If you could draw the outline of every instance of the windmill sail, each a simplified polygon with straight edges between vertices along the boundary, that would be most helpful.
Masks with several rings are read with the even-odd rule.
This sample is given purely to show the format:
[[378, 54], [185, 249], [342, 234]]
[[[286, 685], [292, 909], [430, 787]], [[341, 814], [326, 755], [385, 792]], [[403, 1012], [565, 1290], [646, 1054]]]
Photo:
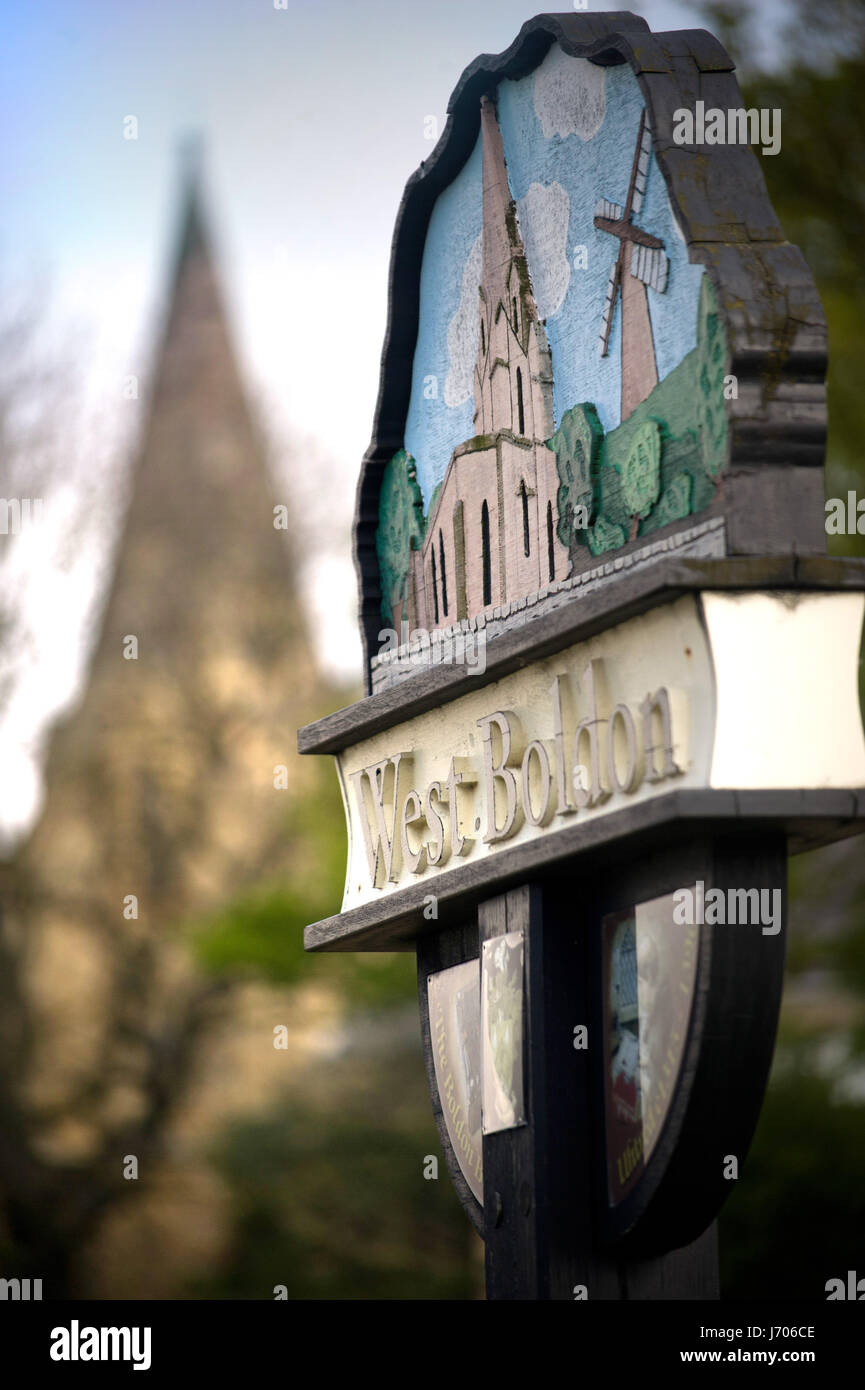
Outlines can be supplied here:
[[623, 206], [601, 197], [596, 205], [594, 215], [596, 220], [599, 218], [606, 221], [617, 222], [621, 220], [623, 216]]
[[662, 294], [666, 288], [669, 264], [668, 259], [662, 250], [643, 246], [633, 242], [631, 246], [630, 275]]
[[602, 357], [607, 354], [611, 329], [612, 313], [618, 286], [619, 270], [619, 257], [612, 264], [603, 311], [599, 339], [599, 352]]
[[640, 213], [646, 185], [649, 164], [651, 156], [651, 133], [644, 110], [641, 122], [641, 134], [639, 152], [637, 160], [631, 206], [632, 216]]

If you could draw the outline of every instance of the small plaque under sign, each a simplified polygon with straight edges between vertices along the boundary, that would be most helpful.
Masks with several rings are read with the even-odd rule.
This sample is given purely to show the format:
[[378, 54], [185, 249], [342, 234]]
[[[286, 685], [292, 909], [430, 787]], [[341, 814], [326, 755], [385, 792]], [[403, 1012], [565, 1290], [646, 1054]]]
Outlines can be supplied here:
[[428, 980], [429, 1016], [436, 1080], [447, 1132], [464, 1177], [477, 1200], [483, 1202], [481, 1119], [479, 974], [477, 959], [431, 974]]
[[666, 895], [603, 918], [604, 1000], [606, 1044], [605, 1088], [608, 1194], [611, 1207], [622, 1201], [637, 1184], [657, 1144], [673, 1098], [686, 1043], [696, 979], [699, 927], [675, 924], [675, 895]]
[[487, 1134], [516, 1127], [526, 1122], [523, 1055], [524, 963], [524, 941], [522, 931], [514, 931], [484, 941], [482, 947], [481, 1004], [483, 1132]]

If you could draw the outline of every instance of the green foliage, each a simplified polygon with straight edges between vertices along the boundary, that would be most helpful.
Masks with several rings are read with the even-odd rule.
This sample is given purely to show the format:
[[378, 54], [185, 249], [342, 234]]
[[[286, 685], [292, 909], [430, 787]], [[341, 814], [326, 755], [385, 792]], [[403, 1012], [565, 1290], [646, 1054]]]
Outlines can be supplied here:
[[379, 506], [379, 523], [376, 540], [382, 591], [382, 617], [387, 623], [395, 624], [395, 611], [406, 601], [411, 551], [422, 546], [425, 530], [422, 495], [417, 480], [416, 461], [404, 449], [400, 449], [387, 464], [382, 483]]
[[865, 1105], [861, 1104], [865, 1032], [865, 1012], [856, 1004], [865, 992], [865, 887], [861, 880], [861, 848], [851, 840], [792, 858], [789, 867], [789, 934], [787, 948], [787, 988], [775, 1064], [751, 1152], [719, 1220], [723, 1297], [824, 1299], [826, 1281], [856, 1267], [861, 1230], [865, 1227], [865, 1189], [862, 1184], [862, 1155], [865, 1151]]
[[686, 473], [680, 473], [673, 478], [661, 497], [655, 510], [655, 518], [659, 526], [682, 519], [690, 514], [693, 488], [692, 478]]
[[337, 779], [329, 760], [317, 760], [311, 767], [315, 780], [310, 790], [295, 798], [285, 820], [285, 842], [294, 852], [293, 871], [283, 879], [267, 883], [231, 903], [209, 921], [191, 924], [188, 930], [194, 955], [207, 972], [229, 978], [263, 978], [277, 984], [290, 985], [319, 978], [344, 991], [351, 1006], [374, 1007], [404, 1002], [417, 996], [414, 953], [308, 954], [303, 947], [303, 927], [340, 910], [344, 880], [346, 849], [345, 819]]
[[726, 462], [727, 442], [727, 415], [723, 387], [728, 355], [724, 330], [711, 280], [706, 273], [702, 279], [698, 311], [697, 355], [698, 359], [697, 431], [703, 465], [708, 475], [715, 480]]
[[587, 540], [592, 555], [596, 556], [611, 550], [620, 548], [627, 541], [627, 536], [623, 528], [606, 520], [602, 515], [595, 525], [587, 531]]
[[547, 444], [555, 453], [559, 486], [557, 496], [558, 516], [557, 534], [561, 543], [568, 548], [573, 561], [576, 544], [583, 543], [584, 528], [575, 528], [574, 521], [578, 507], [584, 507], [590, 521], [593, 520], [596, 467], [603, 430], [595, 408], [591, 403], [582, 403], [571, 408], [564, 414], [559, 428]]
[[657, 421], [647, 420], [640, 427], [634, 436], [625, 462], [622, 468], [622, 493], [630, 515], [641, 520], [647, 516], [660, 494], [660, 480], [661, 436]]
[[862, 1232], [865, 1227], [865, 1186], [862, 1181], [862, 1157], [865, 1134], [865, 1106], [838, 1097], [835, 1080], [816, 1069], [814, 1047], [806, 1042], [782, 1051], [765, 1099], [752, 1149], [722, 1213], [720, 1224], [721, 1285], [722, 1298], [825, 1300], [825, 1283], [832, 1277], [846, 1277], [847, 1269], [862, 1269]]
[[[782, 110], [782, 146], [779, 156], [759, 159], [771, 201], [788, 239], [801, 249], [815, 278], [827, 321], [830, 349], [827, 389], [829, 433], [826, 467], [826, 496], [844, 496], [849, 487], [865, 494], [865, 464], [860, 443], [865, 432], [865, 397], [862, 390], [862, 362], [865, 355], [865, 262], [862, 255], [862, 229], [865, 224], [865, 100], [865, 6], [855, 0], [795, 0], [788, 8], [789, 21], [784, 39], [770, 56], [771, 64], [754, 62], [761, 49], [753, 40], [753, 27], [762, 10], [756, 5], [703, 5], [711, 26], [721, 32], [737, 67], [746, 105]], [[865, 554], [865, 536], [829, 537], [828, 548], [835, 554]]]
[[[208, 1282], [191, 1291], [194, 1298], [273, 1299], [273, 1287], [285, 1284], [289, 1299], [466, 1299], [476, 1295], [478, 1263], [470, 1258], [471, 1243], [476, 1241], [450, 1184], [430, 1109], [420, 1051], [416, 1044], [410, 1049], [392, 1045], [375, 1058], [328, 1064], [313, 1073], [307, 1098], [287, 1099], [267, 1115], [232, 1127], [219, 1145], [213, 1159], [228, 1193], [232, 1238], [229, 1256]], [[430, 1153], [439, 1159], [439, 1178], [424, 1180], [422, 1160]]]

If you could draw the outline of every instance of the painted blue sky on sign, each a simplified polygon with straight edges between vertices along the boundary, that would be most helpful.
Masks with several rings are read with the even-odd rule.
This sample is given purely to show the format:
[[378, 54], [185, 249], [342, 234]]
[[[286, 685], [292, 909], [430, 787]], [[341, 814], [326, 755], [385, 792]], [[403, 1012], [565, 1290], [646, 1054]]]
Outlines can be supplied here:
[[[594, 208], [601, 197], [625, 205], [643, 103], [637, 80], [627, 65], [605, 68], [567, 56], [554, 44], [541, 65], [527, 77], [499, 84], [497, 105], [511, 192], [514, 197], [539, 314], [544, 318], [553, 361], [555, 426], [573, 404], [593, 401], [605, 431], [620, 423], [621, 364], [620, 307], [616, 309], [607, 357], [598, 353], [598, 336], [610, 270], [618, 249], [617, 239], [593, 227]], [[478, 343], [477, 287], [480, 274], [481, 190], [480, 139], [462, 170], [436, 202], [429, 225], [421, 269], [419, 328], [404, 446], [416, 458], [425, 507], [444, 474], [453, 449], [473, 434], [472, 372]], [[659, 378], [666, 376], [696, 344], [696, 318], [702, 267], [688, 263], [687, 249], [674, 220], [664, 180], [653, 155], [643, 205], [635, 224], [662, 239], [670, 264], [666, 292], [648, 291]], [[585, 268], [579, 268], [579, 247], [586, 248]]]

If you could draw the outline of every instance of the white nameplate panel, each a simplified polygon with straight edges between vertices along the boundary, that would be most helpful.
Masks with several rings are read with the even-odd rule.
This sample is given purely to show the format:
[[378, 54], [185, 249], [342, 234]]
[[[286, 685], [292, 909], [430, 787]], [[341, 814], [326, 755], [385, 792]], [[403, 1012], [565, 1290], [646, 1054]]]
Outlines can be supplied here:
[[349, 850], [343, 912], [420, 882], [434, 884], [453, 869], [573, 824], [684, 788], [859, 788], [865, 785], [865, 747], [858, 703], [858, 656], [865, 595], [854, 593], [752, 591], [687, 595], [487, 684], [346, 749], [336, 757], [348, 822]]

